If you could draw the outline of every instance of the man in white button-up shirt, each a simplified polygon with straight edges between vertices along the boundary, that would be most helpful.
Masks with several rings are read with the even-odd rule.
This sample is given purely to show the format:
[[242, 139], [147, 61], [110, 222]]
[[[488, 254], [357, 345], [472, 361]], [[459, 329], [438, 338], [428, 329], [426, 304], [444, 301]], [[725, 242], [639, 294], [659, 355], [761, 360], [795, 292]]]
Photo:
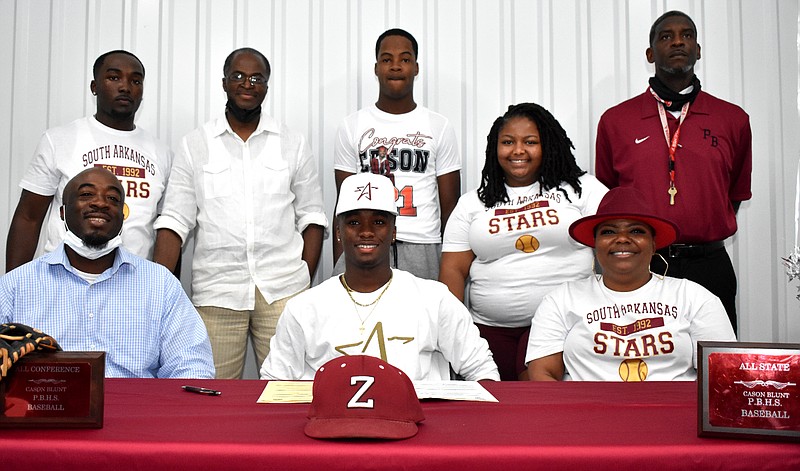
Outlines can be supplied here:
[[252, 336], [257, 362], [261, 365], [269, 350], [269, 342], [286, 301], [309, 286], [318, 262], [327, 221], [324, 210], [316, 163], [303, 136], [292, 132], [269, 116], [261, 114], [261, 105], [267, 94], [270, 67], [267, 58], [254, 49], [244, 48], [232, 52], [225, 61], [223, 87], [228, 97], [225, 116], [211, 121], [183, 138], [178, 148], [161, 215], [154, 224], [158, 231], [154, 260], [170, 268], [176, 264], [182, 243], [196, 227], [196, 237], [192, 265], [192, 299], [208, 328], [218, 378], [240, 378], [243, 371], [248, 333]]

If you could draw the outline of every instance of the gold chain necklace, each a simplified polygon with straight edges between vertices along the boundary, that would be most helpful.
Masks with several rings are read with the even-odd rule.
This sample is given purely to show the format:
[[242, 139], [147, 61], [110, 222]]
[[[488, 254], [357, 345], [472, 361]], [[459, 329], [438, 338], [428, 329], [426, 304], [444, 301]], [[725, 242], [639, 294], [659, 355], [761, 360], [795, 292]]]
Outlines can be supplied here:
[[360, 303], [353, 298], [352, 292], [354, 291], [347, 283], [343, 273], [340, 278], [346, 290], [348, 295], [354, 304], [361, 307], [368, 307], [377, 303], [385, 293], [388, 289], [393, 279], [393, 275], [390, 279], [376, 299], [369, 303], [365, 304]]
[[[340, 279], [345, 288], [347, 293], [354, 305], [355, 310], [360, 322], [359, 332], [363, 335], [365, 328], [364, 324], [369, 318], [375, 310], [379, 301], [386, 292], [391, 284], [393, 276], [390, 279], [375, 300], [366, 304], [360, 303], [352, 296], [353, 289], [348, 286], [344, 274], [340, 275]], [[357, 307], [365, 308], [371, 306], [372, 307], [366, 317], [362, 317]]]

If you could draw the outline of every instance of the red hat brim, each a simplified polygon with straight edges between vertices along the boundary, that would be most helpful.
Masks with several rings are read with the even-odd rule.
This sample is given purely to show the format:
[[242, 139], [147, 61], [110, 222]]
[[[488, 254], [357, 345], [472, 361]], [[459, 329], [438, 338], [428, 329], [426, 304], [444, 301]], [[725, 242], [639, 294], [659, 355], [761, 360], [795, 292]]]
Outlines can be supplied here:
[[419, 430], [416, 422], [373, 417], [349, 417], [347, 418], [312, 418], [306, 423], [304, 431], [307, 436], [321, 439], [354, 438], [390, 439], [396, 440], [409, 438], [415, 436]]
[[640, 221], [645, 223], [652, 227], [654, 231], [654, 240], [656, 249], [661, 249], [673, 243], [676, 239], [678, 234], [678, 230], [676, 225], [670, 221], [657, 217], [626, 212], [618, 213], [607, 213], [589, 216], [580, 219], [571, 224], [569, 230], [570, 236], [581, 244], [594, 248], [595, 246], [595, 229], [599, 224], [608, 220], [617, 219], [630, 219]]

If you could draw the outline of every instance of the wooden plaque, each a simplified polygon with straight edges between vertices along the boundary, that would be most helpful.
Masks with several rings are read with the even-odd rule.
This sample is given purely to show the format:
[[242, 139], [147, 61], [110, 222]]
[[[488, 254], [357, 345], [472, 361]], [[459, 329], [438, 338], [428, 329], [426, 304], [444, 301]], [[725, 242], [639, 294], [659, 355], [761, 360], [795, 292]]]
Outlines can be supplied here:
[[698, 346], [698, 435], [703, 436], [800, 441], [800, 344], [784, 344], [733, 342], [715, 342], [699, 341]]
[[105, 352], [59, 352], [45, 353], [33, 352], [20, 359], [13, 367], [6, 378], [0, 384], [0, 403], [3, 412], [0, 416], [0, 428], [25, 427], [103, 428]]

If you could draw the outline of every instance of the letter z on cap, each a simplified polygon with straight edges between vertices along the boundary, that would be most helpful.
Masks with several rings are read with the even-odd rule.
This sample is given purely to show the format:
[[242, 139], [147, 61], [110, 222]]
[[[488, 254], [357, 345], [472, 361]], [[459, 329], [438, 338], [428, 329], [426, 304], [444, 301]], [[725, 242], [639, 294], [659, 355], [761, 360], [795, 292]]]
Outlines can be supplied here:
[[399, 369], [375, 357], [358, 355], [339, 357], [324, 364], [314, 376], [313, 397], [304, 431], [309, 437], [322, 439], [341, 438], [405, 439], [416, 435], [418, 429], [417, 424], [425, 419], [411, 380]]

